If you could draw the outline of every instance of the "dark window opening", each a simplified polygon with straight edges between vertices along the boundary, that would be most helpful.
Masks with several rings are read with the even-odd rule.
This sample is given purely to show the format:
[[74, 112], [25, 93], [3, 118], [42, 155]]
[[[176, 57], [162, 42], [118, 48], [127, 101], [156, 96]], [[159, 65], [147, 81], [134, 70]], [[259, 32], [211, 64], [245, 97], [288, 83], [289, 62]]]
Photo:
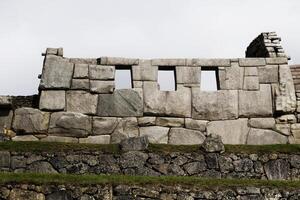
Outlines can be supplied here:
[[177, 87], [176, 86], [176, 74], [175, 67], [163, 66], [159, 66], [158, 69], [158, 82], [161, 91], [176, 91]]
[[131, 66], [116, 66], [115, 69], [115, 89], [131, 89], [133, 84], [132, 81], [132, 70]]
[[201, 69], [200, 78], [201, 82], [200, 83], [200, 90], [203, 91], [216, 91], [220, 89], [218, 69], [216, 68], [208, 68], [202, 67]]

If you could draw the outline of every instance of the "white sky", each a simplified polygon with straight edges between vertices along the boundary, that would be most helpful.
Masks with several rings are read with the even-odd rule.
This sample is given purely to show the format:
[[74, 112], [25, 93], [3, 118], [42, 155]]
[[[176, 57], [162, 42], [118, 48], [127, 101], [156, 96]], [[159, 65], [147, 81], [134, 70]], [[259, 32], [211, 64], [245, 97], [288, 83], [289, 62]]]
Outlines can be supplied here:
[[247, 46], [261, 31], [276, 31], [282, 38], [283, 47], [292, 58], [291, 63], [300, 63], [300, 28], [299, 24], [300, 14], [300, 0], [294, 0], [105, 0], [86, 0], [82, 1], [68, 0], [0, 0], [0, 94], [23, 95], [37, 93], [38, 81], [37, 76], [41, 73], [43, 57], [39, 55], [48, 47], [63, 47], [65, 57], [89, 57], [112, 56], [147, 58], [166, 57], [200, 57], [204, 58], [215, 57], [244, 57], [244, 53]]

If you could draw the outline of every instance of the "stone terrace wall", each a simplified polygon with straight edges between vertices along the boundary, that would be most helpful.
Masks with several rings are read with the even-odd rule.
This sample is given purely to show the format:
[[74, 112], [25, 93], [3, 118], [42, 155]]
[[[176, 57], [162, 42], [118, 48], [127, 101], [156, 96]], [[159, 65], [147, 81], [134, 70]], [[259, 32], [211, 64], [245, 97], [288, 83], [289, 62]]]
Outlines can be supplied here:
[[[40, 85], [40, 96], [39, 109], [23, 108], [15, 110], [12, 126], [5, 126], [9, 130], [13, 130], [17, 135], [12, 140], [27, 140], [60, 141], [91, 143], [119, 143], [123, 138], [147, 135], [151, 143], [186, 144], [201, 144], [207, 135], [214, 133], [222, 136], [223, 142], [229, 144], [258, 144], [291, 143], [300, 142], [292, 135], [291, 124], [298, 123], [295, 116], [296, 100], [294, 85], [287, 57], [277, 57], [255, 58], [221, 59], [153, 59], [147, 60], [141, 59], [102, 57], [97, 59], [63, 58], [62, 49], [47, 48]], [[157, 81], [158, 67], [173, 67], [176, 72], [176, 91], [161, 91]], [[202, 69], [209, 69], [216, 70], [218, 75], [219, 91], [209, 92], [200, 90], [200, 74]], [[131, 68], [133, 88], [127, 89], [115, 89], [115, 68]], [[267, 36], [272, 42], [277, 44], [274, 34], [270, 32]], [[266, 46], [268, 41], [262, 40]], [[266, 37], [264, 32], [260, 37]]]

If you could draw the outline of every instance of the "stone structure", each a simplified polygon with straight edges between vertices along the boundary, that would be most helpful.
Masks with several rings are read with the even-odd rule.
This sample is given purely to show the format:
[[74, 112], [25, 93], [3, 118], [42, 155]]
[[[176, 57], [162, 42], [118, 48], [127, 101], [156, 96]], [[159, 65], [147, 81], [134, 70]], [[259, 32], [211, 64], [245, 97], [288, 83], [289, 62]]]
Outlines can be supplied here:
[[[1, 112], [0, 119], [1, 130], [12, 135], [17, 134], [11, 140], [24, 141], [33, 140], [90, 143], [117, 143], [125, 138], [139, 136], [148, 136], [150, 143], [176, 144], [201, 144], [208, 134], [219, 134], [225, 144], [255, 144], [300, 143], [300, 126], [297, 122], [298, 117], [297, 113], [298, 109], [294, 83], [298, 69], [293, 66], [292, 75], [288, 62], [288, 58], [280, 45], [280, 38], [273, 32], [260, 34], [248, 47], [246, 53], [247, 58], [217, 59], [152, 59], [148, 60], [127, 58], [101, 57], [96, 59], [64, 58], [62, 49], [48, 48], [45, 54], [44, 64], [39, 87], [39, 107], [10, 109], [11, 103], [10, 97], [0, 97]], [[163, 68], [174, 70], [176, 75], [176, 91], [161, 91], [158, 82], [158, 70]], [[216, 70], [218, 91], [200, 91], [200, 75], [203, 70]], [[132, 88], [126, 89], [115, 89], [115, 69], [131, 69]]]

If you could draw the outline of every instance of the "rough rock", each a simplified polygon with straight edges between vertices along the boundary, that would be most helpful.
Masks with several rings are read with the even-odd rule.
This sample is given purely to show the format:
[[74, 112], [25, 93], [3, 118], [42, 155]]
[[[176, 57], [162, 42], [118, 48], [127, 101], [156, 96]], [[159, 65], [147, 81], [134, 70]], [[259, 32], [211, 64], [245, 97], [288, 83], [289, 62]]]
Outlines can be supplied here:
[[250, 127], [264, 129], [274, 129], [275, 127], [275, 119], [273, 118], [251, 118], [248, 123]]
[[105, 94], [106, 93], [113, 93], [114, 89], [115, 89], [115, 85], [114, 81], [105, 81], [91, 80], [90, 85], [90, 91], [93, 93]]
[[272, 110], [272, 102], [271, 89], [270, 85], [264, 84], [260, 84], [260, 90], [258, 91], [239, 91], [239, 116], [242, 117], [265, 117], [272, 116], [273, 111]]
[[73, 73], [73, 63], [68, 62], [68, 60], [61, 57], [51, 55], [47, 55], [45, 59], [45, 63], [43, 69], [41, 80], [39, 88], [42, 89], [69, 89], [71, 85], [71, 81]]
[[49, 129], [48, 133], [51, 135], [63, 136], [76, 137], [85, 137], [91, 133], [92, 126], [92, 122], [91, 117], [85, 115], [80, 113], [66, 112], [57, 112], [51, 114]]
[[11, 157], [9, 152], [7, 151], [0, 151], [0, 169], [3, 168], [9, 168], [10, 166]]
[[19, 108], [15, 110], [13, 124], [13, 129], [18, 133], [46, 133], [48, 128], [48, 125], [50, 114], [46, 112], [43, 112], [37, 109], [29, 108]]
[[137, 137], [139, 134], [137, 119], [134, 117], [121, 118], [117, 126], [114, 131], [111, 135], [111, 143], [120, 143], [121, 140], [131, 137]]
[[277, 83], [279, 78], [278, 75], [278, 65], [265, 65], [267, 66], [259, 67], [258, 66], [258, 70], [259, 82], [262, 83]]
[[142, 116], [143, 114], [143, 103], [142, 96], [138, 93], [140, 92], [130, 89], [119, 89], [121, 90], [117, 90], [112, 94], [100, 94], [99, 97], [98, 106], [98, 110], [97, 115], [101, 116], [116, 117], [125, 117]]
[[169, 138], [169, 144], [180, 145], [189, 145], [198, 144], [202, 144], [205, 139], [205, 137], [203, 133], [199, 131], [186, 129], [182, 128], [172, 128], [170, 129]]
[[287, 142], [287, 137], [284, 136], [272, 130], [261, 129], [251, 128], [248, 136], [247, 143], [247, 144], [254, 145], [258, 145], [275, 144], [286, 144]]
[[15, 136], [11, 138], [13, 142], [14, 141], [39, 141], [39, 139], [33, 135], [21, 135], [19, 136]]
[[122, 140], [120, 143], [120, 149], [123, 151], [137, 151], [146, 150], [148, 148], [149, 142], [149, 141], [147, 136], [144, 136], [140, 137], [134, 137]]
[[221, 90], [214, 92], [210, 92], [200, 91], [197, 89], [192, 89], [192, 118], [194, 119], [213, 120], [217, 120], [234, 119], [238, 117], [238, 94], [237, 90]]
[[119, 119], [115, 117], [93, 117], [93, 135], [109, 135], [113, 133], [117, 126], [120, 120], [121, 119]]
[[150, 126], [148, 127], [140, 127], [140, 136], [147, 136], [149, 140], [150, 143], [156, 143], [167, 144], [168, 142], [168, 136], [169, 128], [165, 127], [155, 126]]
[[205, 170], [206, 168], [206, 164], [204, 160], [203, 161], [193, 162], [186, 164], [183, 166], [185, 170], [186, 170], [189, 175], [194, 175], [199, 173]]
[[156, 123], [156, 117], [140, 117], [139, 116], [138, 121], [139, 126], [154, 126]]
[[247, 124], [249, 120], [245, 119], [241, 118], [241, 119], [234, 120], [216, 121], [209, 122], [207, 126], [207, 134], [215, 134], [220, 135], [224, 144], [246, 144], [246, 141], [249, 130], [249, 128]]
[[90, 94], [89, 92], [83, 91], [67, 91], [66, 98], [66, 111], [71, 112], [76, 112], [84, 114], [96, 114], [98, 99], [98, 95]]
[[65, 108], [65, 96], [66, 94], [64, 90], [43, 90], [41, 93], [39, 105], [39, 109], [42, 110], [57, 111], [66, 109]]
[[148, 155], [145, 153], [138, 151], [130, 151], [123, 154], [122, 155], [120, 159], [120, 163], [123, 168], [132, 168], [134, 167], [141, 168], [143, 167], [145, 163], [148, 158]]
[[90, 83], [89, 79], [74, 79], [73, 78], [72, 83], [71, 89], [78, 90], [89, 90], [90, 88]]
[[234, 161], [233, 164], [236, 172], [247, 172], [252, 170], [253, 168], [253, 164], [252, 160], [251, 160], [247, 158], [243, 159], [242, 159]]
[[79, 143], [85, 143], [100, 144], [110, 144], [110, 140], [111, 136], [109, 135], [99, 135], [97, 136], [89, 136], [86, 138], [79, 138]]
[[272, 160], [268, 162], [264, 165], [265, 172], [269, 180], [280, 179], [284, 179], [286, 180], [288, 178], [289, 164], [286, 160], [280, 159], [276, 159], [278, 160]]
[[143, 65], [138, 65], [132, 66], [132, 79], [135, 81], [157, 81], [158, 71], [158, 67], [156, 66], [151, 66], [150, 60], [148, 63], [144, 62], [143, 61]]
[[294, 114], [290, 114], [286, 115], [281, 115], [281, 116], [276, 118], [276, 123], [279, 124], [289, 124], [287, 123], [293, 124], [297, 123], [297, 120]]
[[300, 155], [292, 155], [291, 158], [290, 162], [292, 167], [300, 169]]
[[61, 142], [74, 143], [78, 143], [78, 139], [76, 138], [70, 137], [56, 136], [52, 136], [50, 135], [44, 138], [41, 138], [41, 141], [44, 142]]
[[10, 193], [8, 199], [11, 200], [23, 200], [27, 199], [34, 200], [45, 200], [45, 198], [44, 194], [35, 192], [33, 191], [20, 189], [18, 188], [13, 188]]
[[87, 79], [89, 77], [89, 73], [88, 64], [75, 64], [74, 73], [73, 78], [83, 78]]
[[46, 200], [73, 200], [72, 196], [66, 191], [64, 190], [59, 190], [61, 191], [57, 191], [52, 193], [48, 195], [47, 194]]
[[205, 132], [206, 130], [206, 128], [208, 121], [204, 120], [195, 120], [191, 118], [185, 118], [185, 127], [188, 129], [198, 130], [202, 132]]
[[[6, 130], [10, 130], [12, 125], [13, 117], [13, 111], [9, 109], [1, 109], [0, 112], [0, 136], [2, 132], [3, 133], [6, 134], [5, 132]], [[6, 136], [8, 136], [7, 134]]]
[[93, 65], [89, 65], [89, 75], [90, 79], [95, 80], [113, 80], [115, 75], [115, 67], [113, 66], [94, 65]]
[[58, 173], [49, 162], [43, 161], [39, 162], [35, 162], [30, 165], [29, 164], [28, 170], [33, 173]]
[[212, 153], [218, 152], [223, 153], [225, 150], [224, 143], [223, 145], [222, 140], [220, 136], [218, 135], [209, 135], [209, 136], [205, 138], [204, 142], [202, 143], [201, 147], [205, 152]]
[[156, 125], [158, 126], [175, 127], [183, 127], [184, 125], [184, 118], [178, 118], [162, 117], [157, 117], [156, 121]]
[[280, 134], [288, 136], [291, 135], [291, 125], [289, 124], [276, 124], [274, 130], [280, 133]]

